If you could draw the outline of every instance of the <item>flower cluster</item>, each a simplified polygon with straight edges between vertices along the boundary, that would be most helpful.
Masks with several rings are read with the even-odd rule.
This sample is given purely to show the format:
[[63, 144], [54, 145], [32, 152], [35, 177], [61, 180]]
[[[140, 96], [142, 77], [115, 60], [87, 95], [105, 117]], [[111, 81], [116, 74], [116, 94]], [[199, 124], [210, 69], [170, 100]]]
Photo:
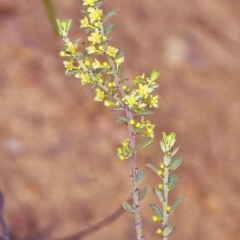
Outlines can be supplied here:
[[125, 95], [122, 100], [125, 104], [127, 104], [132, 111], [138, 114], [138, 113], [142, 113], [146, 107], [148, 107], [153, 108], [151, 107], [157, 108], [158, 106], [158, 95], [152, 95], [153, 90], [158, 87], [158, 84], [156, 84], [156, 81], [159, 75], [159, 73], [155, 70], [153, 70], [149, 78], [144, 76], [144, 74], [140, 76], [137, 76], [133, 82], [136, 87], [131, 91], [129, 91], [129, 87], [125, 86], [123, 86], [124, 89], [126, 94]]
[[134, 126], [135, 133], [138, 134], [142, 134], [140, 135], [145, 136], [149, 137], [154, 138], [154, 131], [155, 125], [153, 124], [148, 120], [144, 120], [144, 117], [142, 117], [140, 122], [138, 122], [133, 119], [129, 121], [129, 124], [133, 126]]
[[[86, 46], [82, 52], [78, 50], [80, 39], [78, 39], [74, 42], [71, 42], [68, 37], [68, 32], [71, 24], [71, 20], [61, 20], [57, 19], [59, 33], [63, 38], [65, 46], [65, 50], [61, 51], [60, 56], [69, 58], [63, 62], [66, 75], [73, 75], [81, 81], [81, 85], [90, 84], [95, 96], [94, 101], [103, 102], [104, 106], [117, 110], [131, 111], [132, 117], [125, 122], [134, 129], [134, 133], [149, 138], [153, 138], [155, 125], [142, 117], [140, 121], [134, 120], [134, 115], [145, 115], [153, 113], [149, 108], [158, 108], [158, 96], [152, 93], [159, 85], [155, 82], [159, 76], [159, 72], [155, 70], [151, 72], [150, 77], [145, 77], [145, 74], [138, 76], [129, 84], [124, 83], [129, 79], [121, 79], [120, 74], [123, 69], [122, 64], [124, 61], [124, 50], [120, 50], [109, 44], [112, 39], [108, 37], [109, 32], [113, 29], [114, 24], [104, 24], [109, 18], [115, 14], [115, 10], [110, 12], [105, 16], [101, 8], [102, 0], [84, 0], [82, 5], [86, 8], [82, 11], [84, 16], [80, 21], [80, 27], [88, 34]], [[132, 153], [137, 149], [131, 149], [125, 140], [121, 144], [117, 151], [117, 156], [122, 161], [132, 156]]]
[[117, 155], [120, 161], [122, 161], [129, 158], [132, 154], [132, 152], [130, 146], [130, 140], [128, 139], [126, 139], [121, 142], [121, 147], [118, 147], [117, 150]]
[[173, 160], [173, 156], [177, 153], [179, 149], [178, 147], [172, 150], [173, 146], [176, 141], [176, 134], [174, 133], [167, 134], [163, 131], [163, 136], [160, 142], [160, 146], [164, 154], [162, 162], [157, 169], [153, 164], [146, 164], [152, 170], [162, 179], [162, 183], [158, 184], [157, 188], [153, 188], [154, 193], [162, 204], [163, 205], [162, 209], [155, 204], [150, 204], [151, 207], [154, 213], [152, 220], [155, 222], [161, 222], [163, 228], [157, 228], [156, 233], [162, 235], [163, 237], [167, 237], [173, 231], [175, 227], [171, 225], [168, 225], [168, 216], [172, 213], [179, 203], [185, 199], [184, 197], [179, 198], [171, 207], [168, 203], [168, 193], [176, 186], [177, 180], [177, 176], [171, 173], [173, 171], [179, 167], [182, 161], [182, 157], [177, 157]]

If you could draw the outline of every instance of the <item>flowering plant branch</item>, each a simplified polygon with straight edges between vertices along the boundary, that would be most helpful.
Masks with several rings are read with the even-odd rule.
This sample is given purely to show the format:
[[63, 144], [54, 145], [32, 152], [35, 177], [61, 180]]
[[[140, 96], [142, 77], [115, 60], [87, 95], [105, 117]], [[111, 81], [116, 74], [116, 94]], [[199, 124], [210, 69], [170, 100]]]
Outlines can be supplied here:
[[[88, 46], [82, 51], [77, 49], [80, 38], [73, 42], [68, 39], [68, 32], [71, 24], [71, 20], [63, 20], [57, 19], [58, 30], [65, 44], [65, 50], [61, 51], [60, 55], [69, 59], [62, 62], [64, 63], [66, 76], [74, 75], [80, 81], [82, 85], [89, 84], [95, 95], [94, 101], [103, 102], [104, 106], [113, 110], [126, 112], [124, 116], [120, 116], [116, 118], [116, 122], [126, 124], [128, 129], [128, 138], [121, 141], [120, 146], [116, 149], [116, 154], [120, 161], [129, 160], [131, 164], [132, 198], [133, 204], [125, 202], [123, 204], [124, 209], [134, 215], [137, 240], [141, 240], [145, 238], [142, 231], [142, 219], [140, 211], [140, 201], [148, 194], [148, 187], [145, 187], [140, 193], [139, 188], [139, 183], [145, 178], [145, 171], [137, 169], [137, 152], [144, 148], [152, 142], [154, 137], [154, 129], [155, 125], [149, 120], [144, 118], [148, 115], [154, 113], [151, 108], [158, 108], [158, 95], [154, 95], [153, 92], [158, 86], [156, 82], [160, 74], [157, 70], [153, 70], [148, 78], [143, 74], [138, 76], [129, 83], [126, 78], [120, 77], [123, 70], [124, 55], [125, 51], [116, 48], [110, 44], [113, 38], [107, 36], [115, 26], [112, 24], [106, 24], [107, 20], [117, 13], [111, 10], [105, 17], [101, 8], [103, 0], [83, 0], [83, 4], [84, 8], [83, 12], [84, 16], [80, 21], [80, 26], [88, 35]], [[164, 165], [166, 166], [164, 185], [166, 188], [168, 184], [168, 165]], [[165, 200], [167, 198], [167, 191], [164, 191]], [[165, 216], [163, 227], [167, 225]], [[142, 136], [144, 138], [140, 140], [138, 136]], [[164, 201], [164, 209], [167, 207]]]

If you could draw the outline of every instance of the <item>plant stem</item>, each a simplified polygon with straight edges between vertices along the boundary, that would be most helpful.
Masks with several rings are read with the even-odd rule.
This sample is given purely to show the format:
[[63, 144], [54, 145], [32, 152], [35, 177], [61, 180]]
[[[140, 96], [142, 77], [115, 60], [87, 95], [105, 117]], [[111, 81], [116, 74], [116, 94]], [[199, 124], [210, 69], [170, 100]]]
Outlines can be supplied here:
[[[138, 184], [136, 176], [137, 176], [137, 171], [138, 169], [136, 163], [136, 154], [134, 151], [133, 154], [130, 159], [131, 165], [131, 169], [132, 175], [131, 173], [132, 187], [132, 191], [133, 207], [133, 211], [135, 222], [135, 229], [137, 237], [137, 240], [143, 240], [144, 238], [142, 231], [142, 222], [141, 224], [142, 217], [140, 213], [140, 209], [139, 192]], [[136, 149], [135, 138], [135, 134], [133, 126], [132, 127], [129, 123], [128, 125], [128, 131], [130, 140], [130, 144], [131, 148], [133, 151]], [[133, 118], [133, 114], [129, 108], [127, 106], [125, 110], [126, 111], [127, 117], [129, 120]]]
[[[142, 231], [142, 225], [141, 220], [142, 222], [142, 217], [140, 213], [140, 209], [139, 192], [138, 184], [136, 176], [137, 176], [137, 170], [138, 170], [136, 162], [136, 155], [135, 151], [136, 147], [135, 138], [135, 133], [134, 128], [132, 125], [128, 124], [128, 132], [130, 141], [130, 145], [132, 152], [133, 152], [131, 158], [130, 156], [131, 168], [132, 192], [133, 206], [133, 211], [135, 222], [135, 229], [137, 237], [137, 240], [144, 240], [144, 237]], [[120, 81], [121, 80], [117, 71], [114, 61], [107, 55], [106, 56], [110, 65], [112, 69], [112, 72], [118, 88], [121, 97], [124, 97], [125, 94], [122, 88]], [[134, 115], [129, 107], [125, 105], [124, 107], [127, 117], [128, 121], [129, 120], [133, 119], [133, 115]], [[104, 44], [105, 49], [107, 48], [107, 44]], [[103, 34], [103, 29], [102, 32]]]
[[[164, 177], [163, 181], [164, 193], [163, 212], [163, 219], [162, 223], [163, 231], [164, 229], [168, 224], [168, 217], [169, 215], [167, 210], [168, 204], [168, 188], [169, 182], [168, 184], [169, 174], [169, 167], [165, 166], [164, 169]], [[167, 240], [168, 238], [168, 236], [164, 237], [163, 236], [163, 240]]]

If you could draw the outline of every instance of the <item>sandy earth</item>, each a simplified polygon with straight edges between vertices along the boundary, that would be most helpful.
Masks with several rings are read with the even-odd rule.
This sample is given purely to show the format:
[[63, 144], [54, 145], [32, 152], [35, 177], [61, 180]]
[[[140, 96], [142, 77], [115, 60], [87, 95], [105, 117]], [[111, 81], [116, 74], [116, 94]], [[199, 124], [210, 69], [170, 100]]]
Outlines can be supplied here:
[[[122, 202], [130, 198], [130, 167], [128, 162], [120, 163], [114, 155], [118, 141], [126, 137], [126, 129], [115, 122], [115, 116], [120, 115], [103, 108], [100, 103], [93, 102], [93, 95], [88, 87], [83, 87], [73, 78], [64, 77], [64, 70], [59, 53], [62, 49], [61, 39], [55, 36], [40, 0], [0, 0], [0, 148], [0, 187], [5, 196], [4, 214], [11, 230], [14, 239], [46, 240], [63, 238], [70, 239], [102, 240], [113, 239], [135, 239], [132, 216], [120, 210]], [[126, 1], [108, 0], [104, 6], [105, 12], [115, 8], [119, 14], [112, 19], [116, 26], [112, 34], [115, 46], [127, 50], [124, 75], [130, 79], [146, 71], [148, 75], [153, 68], [161, 71], [160, 86], [160, 107], [151, 119], [156, 125], [156, 141], [139, 155], [139, 167], [144, 169], [147, 162], [158, 164], [161, 158], [158, 142], [162, 131], [176, 131], [184, 162], [176, 172], [180, 181], [170, 197], [172, 202], [178, 197], [183, 195], [188, 198], [174, 213], [169, 220], [177, 227], [170, 239], [212, 240], [239, 239], [240, 205], [240, 146], [240, 0], [181, 0], [152, 0], [148, 1], [138, 0]], [[73, 18], [73, 27], [71, 33], [73, 39], [83, 34], [78, 28], [82, 1], [71, 0], [65, 1], [55, 1], [57, 15], [61, 18]], [[142, 210], [145, 239], [160, 239], [154, 232], [158, 226], [151, 221], [152, 213], [149, 208], [149, 202], [157, 203], [155, 196], [151, 193], [142, 203]], [[160, 181], [147, 168], [147, 178], [141, 186], [156, 186]], [[91, 228], [106, 218], [110, 216], [106, 222]]]

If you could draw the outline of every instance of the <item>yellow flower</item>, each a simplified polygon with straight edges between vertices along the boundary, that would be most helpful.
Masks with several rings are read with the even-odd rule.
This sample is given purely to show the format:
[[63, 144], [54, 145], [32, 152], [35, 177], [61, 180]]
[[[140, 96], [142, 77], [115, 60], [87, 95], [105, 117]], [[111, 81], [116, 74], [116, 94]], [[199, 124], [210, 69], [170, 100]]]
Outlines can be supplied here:
[[130, 140], [128, 139], [126, 139], [122, 141], [121, 144], [124, 148], [129, 148]]
[[98, 50], [97, 50], [95, 46], [94, 45], [91, 45], [85, 49], [87, 50], [88, 54], [101, 53], [103, 52]]
[[86, 5], [88, 5], [92, 6], [97, 2], [99, 1], [97, 0], [84, 0], [83, 2], [83, 6]]
[[129, 107], [132, 107], [137, 104], [137, 97], [133, 95], [129, 95], [131, 96], [125, 96], [123, 100]]
[[102, 64], [104, 68], [108, 68], [109, 67], [109, 63], [107, 62], [103, 62], [103, 64]]
[[84, 62], [87, 67], [90, 67], [91, 66], [91, 62], [88, 60], [87, 60]]
[[149, 93], [153, 91], [153, 89], [148, 87], [147, 85], [142, 85], [144, 84], [139, 83], [139, 89], [137, 91], [139, 94], [140, 95], [144, 98], [146, 98], [147, 97]]
[[155, 222], [161, 221], [161, 218], [157, 217], [159, 216], [154, 215], [153, 217], [152, 215], [152, 220]]
[[119, 50], [111, 46], [108, 46], [107, 49], [106, 54], [107, 52], [107, 56], [108, 55], [111, 57], [115, 57], [118, 51]]
[[100, 88], [95, 88], [95, 92], [96, 96], [94, 100], [94, 101], [98, 101], [102, 102], [103, 98], [104, 100], [105, 94]]
[[101, 33], [100, 35], [98, 30], [94, 31], [96, 32], [91, 33], [91, 34], [88, 38], [89, 41], [93, 43], [91, 44], [101, 43]]
[[149, 106], [151, 107], [158, 108], [158, 100], [159, 96], [154, 96], [152, 95], [150, 96], [148, 102], [149, 100]]
[[91, 26], [89, 22], [87, 17], [85, 16], [81, 21], [80, 19], [81, 26], [80, 24], [80, 28], [86, 28], [90, 26]]
[[[111, 107], [113, 104], [111, 101], [107, 100], [104, 101], [104, 106], [109, 107]], [[120, 149], [121, 149], [121, 148], [120, 147]], [[117, 151], [118, 151], [118, 150], [117, 149]]]
[[124, 57], [122, 55], [122, 57], [115, 59], [115, 62], [118, 67], [121, 63], [125, 62], [124, 61]]
[[71, 59], [68, 63], [68, 61], [63, 61], [63, 63], [66, 69], [66, 72], [70, 71], [74, 68], [73, 63], [73, 62]]
[[167, 206], [167, 211], [168, 213], [171, 212], [172, 209], [171, 206]]
[[103, 75], [100, 73], [96, 74], [95, 76], [97, 79], [99, 83], [103, 83], [104, 79], [103, 80]]
[[163, 177], [164, 176], [164, 172], [162, 170], [158, 170], [158, 172], [157, 172], [160, 177]]
[[87, 10], [87, 11], [89, 14], [90, 22], [92, 23], [98, 20], [101, 20], [103, 13], [102, 15], [102, 10], [98, 8], [89, 7]]
[[141, 80], [145, 78], [145, 74], [143, 74], [141, 75], [136, 77], [134, 81], [135, 84], [139, 84]]
[[102, 68], [103, 67], [100, 62], [99, 62], [96, 58], [92, 64], [92, 68], [95, 69]]
[[68, 53], [72, 54], [76, 53], [77, 45], [78, 44], [73, 44], [73, 43], [69, 41], [70, 42], [65, 43], [66, 48], [65, 52], [70, 52]]
[[75, 75], [76, 78], [80, 78], [81, 80], [82, 85], [89, 83], [93, 82], [92, 81], [90, 75], [87, 73], [82, 72], [80, 73]]
[[130, 125], [134, 126], [136, 123], [137, 122], [133, 119], [132, 118], [129, 122]]

